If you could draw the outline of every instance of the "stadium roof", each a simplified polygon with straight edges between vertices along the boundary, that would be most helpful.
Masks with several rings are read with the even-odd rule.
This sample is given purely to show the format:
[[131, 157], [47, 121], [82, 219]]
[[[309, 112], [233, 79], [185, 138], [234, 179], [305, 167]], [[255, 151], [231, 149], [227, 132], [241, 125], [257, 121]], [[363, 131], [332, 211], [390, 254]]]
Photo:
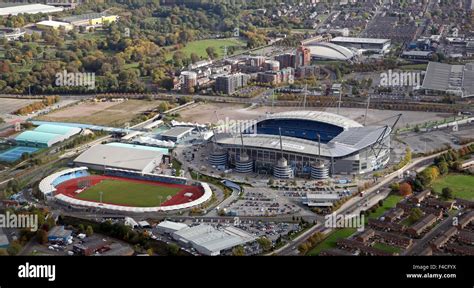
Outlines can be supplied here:
[[0, 16], [16, 15], [21, 14], [27, 14], [48, 13], [60, 12], [64, 10], [63, 9], [62, 7], [57, 7], [48, 5], [40, 4], [29, 4], [25, 5], [19, 5], [0, 8]]
[[100, 144], [90, 148], [75, 159], [74, 162], [82, 165], [86, 165], [102, 166], [108, 168], [114, 168], [138, 171], [143, 171], [152, 165], [157, 165], [161, 162], [163, 154], [159, 152], [142, 149], [104, 145]]
[[331, 40], [331, 42], [347, 43], [351, 43], [370, 44], [383, 44], [387, 43], [391, 41], [390, 39], [367, 38], [345, 37], [336, 37]]
[[192, 245], [203, 254], [203, 250], [209, 251], [209, 255], [215, 255], [220, 253], [220, 251], [229, 249], [233, 247], [247, 243], [256, 240], [253, 236], [239, 229], [231, 227], [226, 227], [225, 229], [219, 230], [209, 225], [202, 224], [200, 225], [183, 229], [173, 233], [177, 237], [182, 241], [193, 244]]
[[340, 115], [326, 112], [322, 111], [290, 111], [288, 112], [283, 112], [274, 114], [270, 114], [266, 119], [289, 119], [308, 120], [322, 122], [330, 124], [346, 129], [353, 127], [362, 127], [361, 124], [353, 120]]
[[61, 135], [52, 133], [47, 133], [35, 131], [26, 131], [18, 135], [15, 139], [16, 141], [20, 141], [34, 143], [39, 143], [43, 144], [52, 145], [52, 143], [56, 143], [61, 141], [65, 138]]
[[[338, 158], [348, 156], [376, 143], [385, 128], [384, 126], [374, 126], [372, 127], [354, 127], [344, 131], [327, 143], [321, 143], [321, 156]], [[284, 150], [289, 152], [306, 154], [313, 156], [317, 156], [319, 152], [318, 143], [313, 141], [290, 137], [282, 136], [282, 145]], [[255, 134], [243, 134], [243, 138], [244, 146], [249, 147], [257, 147], [265, 149], [280, 150], [279, 136], [275, 135]], [[240, 147], [241, 143], [240, 135], [220, 134], [216, 138], [216, 142], [220, 144], [229, 145]], [[389, 127], [384, 136], [388, 137], [390, 131]]]
[[426, 72], [422, 87], [429, 90], [442, 91], [450, 93], [454, 93], [463, 94], [463, 96], [474, 96], [474, 63], [470, 63], [465, 65], [453, 65], [435, 62], [429, 62]]
[[311, 56], [323, 59], [336, 60], [341, 60], [346, 61], [351, 59], [355, 57], [355, 53], [349, 49], [345, 47], [331, 43], [321, 42], [305, 46], [310, 49]]

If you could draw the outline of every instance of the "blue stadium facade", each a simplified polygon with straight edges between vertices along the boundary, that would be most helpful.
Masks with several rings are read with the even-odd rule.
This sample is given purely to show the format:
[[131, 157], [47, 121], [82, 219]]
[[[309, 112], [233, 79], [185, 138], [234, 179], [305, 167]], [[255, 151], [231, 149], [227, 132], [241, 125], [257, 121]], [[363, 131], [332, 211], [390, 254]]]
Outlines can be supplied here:
[[[253, 171], [258, 173], [273, 174], [279, 160], [284, 158], [293, 171], [293, 175], [300, 177], [310, 177], [312, 168], [320, 161], [325, 162], [331, 174], [355, 175], [377, 170], [383, 168], [390, 160], [390, 140], [391, 128], [387, 126], [364, 126], [348, 118], [335, 114], [317, 111], [293, 111], [268, 115], [256, 123], [256, 127], [249, 127], [243, 135], [244, 146], [242, 148], [240, 135], [220, 134], [216, 137], [216, 142], [220, 150], [227, 151], [228, 167], [234, 167], [238, 164], [242, 150], [253, 162]], [[282, 142], [280, 146], [280, 130]], [[320, 135], [320, 145], [317, 139]]]

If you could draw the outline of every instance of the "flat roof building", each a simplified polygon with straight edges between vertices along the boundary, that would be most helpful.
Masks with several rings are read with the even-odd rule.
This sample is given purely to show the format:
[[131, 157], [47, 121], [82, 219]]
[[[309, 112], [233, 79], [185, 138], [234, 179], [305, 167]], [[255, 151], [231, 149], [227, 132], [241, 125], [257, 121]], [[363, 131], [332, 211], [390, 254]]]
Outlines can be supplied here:
[[112, 146], [99, 144], [90, 148], [75, 159], [73, 163], [77, 166], [85, 166], [90, 168], [90, 169], [102, 171], [108, 168], [121, 169], [144, 173], [151, 173], [162, 161], [163, 154], [159, 152], [142, 149], [123, 147]]
[[435, 62], [429, 62], [422, 86], [426, 93], [443, 93], [466, 97], [470, 97], [474, 96], [474, 63], [469, 63], [465, 65], [453, 65]]
[[33, 130], [23, 132], [14, 139], [19, 145], [36, 147], [45, 148], [50, 147], [71, 137], [75, 135], [80, 133], [82, 129], [74, 127], [61, 126], [61, 125], [44, 124], [39, 126]]
[[64, 226], [55, 226], [49, 231], [48, 236], [48, 241], [51, 242], [60, 242], [67, 243], [70, 238], [71, 240], [72, 236], [72, 230], [66, 230]]
[[162, 139], [162, 140], [169, 141], [178, 142], [183, 138], [189, 135], [194, 129], [194, 127], [174, 127], [169, 130], [164, 132], [160, 135]]
[[57, 21], [51, 20], [45, 20], [43, 21], [37, 22], [36, 25], [37, 28], [43, 30], [55, 30], [64, 29], [65, 31], [69, 31], [73, 29], [73, 26], [70, 24], [66, 22]]
[[236, 246], [255, 241], [255, 237], [240, 229], [233, 227], [227, 227], [219, 230], [210, 225], [202, 224], [188, 228], [182, 229], [172, 234], [173, 238], [183, 244], [194, 248], [201, 254], [209, 256], [215, 256], [220, 255], [222, 251], [229, 250]]
[[190, 227], [186, 224], [177, 222], [167, 221], [162, 221], [156, 226], [156, 230], [160, 233], [165, 234], [171, 234], [178, 231]]

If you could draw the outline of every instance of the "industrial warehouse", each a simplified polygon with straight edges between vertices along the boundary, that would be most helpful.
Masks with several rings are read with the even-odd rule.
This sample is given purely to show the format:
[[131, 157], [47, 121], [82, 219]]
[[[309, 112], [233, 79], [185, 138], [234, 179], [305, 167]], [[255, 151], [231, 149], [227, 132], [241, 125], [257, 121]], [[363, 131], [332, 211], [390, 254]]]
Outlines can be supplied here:
[[[256, 133], [244, 133], [237, 135], [222, 133], [215, 136], [211, 153], [209, 159], [211, 165], [226, 167], [235, 167], [236, 172], [245, 173], [256, 172], [260, 174], [272, 174], [277, 178], [310, 177], [314, 179], [325, 179], [331, 174], [344, 174], [348, 175], [365, 173], [383, 168], [388, 162], [390, 158], [390, 134], [393, 128], [389, 126], [365, 126], [342, 116], [325, 112], [309, 111], [296, 111], [273, 114], [256, 123]], [[246, 132], [254, 131], [255, 127], [249, 127]]]

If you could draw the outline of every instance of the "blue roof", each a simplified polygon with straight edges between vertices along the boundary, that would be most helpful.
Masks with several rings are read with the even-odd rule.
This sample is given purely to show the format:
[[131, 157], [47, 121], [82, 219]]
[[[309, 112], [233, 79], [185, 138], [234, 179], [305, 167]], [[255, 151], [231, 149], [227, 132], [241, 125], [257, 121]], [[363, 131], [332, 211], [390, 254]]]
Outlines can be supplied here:
[[59, 135], [60, 134], [47, 133], [35, 131], [25, 131], [19, 135], [14, 139], [17, 141], [21, 141], [35, 143], [41, 143], [48, 144], [50, 141], [58, 139], [63, 139], [63, 136]]
[[159, 152], [163, 154], [164, 155], [168, 155], [169, 153], [169, 149], [166, 148], [154, 147], [142, 145], [138, 145], [125, 143], [116, 142], [112, 142], [105, 145], [111, 146], [128, 148], [144, 150], [151, 151]]
[[46, 133], [50, 133], [54, 134], [65, 135], [69, 134], [72, 130], [76, 130], [79, 128], [65, 126], [61, 125], [47, 124], [43, 124], [34, 129], [34, 131]]

